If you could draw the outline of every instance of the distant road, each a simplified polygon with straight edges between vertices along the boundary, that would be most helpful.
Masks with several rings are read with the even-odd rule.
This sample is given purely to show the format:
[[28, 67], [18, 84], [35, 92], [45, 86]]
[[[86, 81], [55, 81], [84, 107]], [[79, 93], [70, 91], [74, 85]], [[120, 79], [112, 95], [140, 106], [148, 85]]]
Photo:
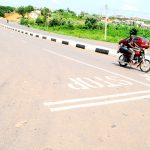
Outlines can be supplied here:
[[[2, 19], [0, 19], [0, 23], [2, 23], [6, 25], [12, 26], [12, 27], [24, 30], [31, 32], [33, 32], [46, 35], [49, 36], [51, 36], [55, 38], [60, 38], [66, 40], [71, 40], [78, 43], [82, 43], [89, 44], [94, 46], [95, 45], [101, 47], [105, 47], [106, 49], [109, 48], [113, 50], [113, 55], [117, 53], [116, 52], [118, 49], [118, 45], [117, 43], [113, 43], [101, 41], [92, 40], [88, 39], [77, 38], [75, 37], [62, 35], [53, 33], [48, 33], [48, 32], [35, 29], [26, 27], [27, 26], [20, 25], [16, 23], [12, 22], [6, 23], [6, 20]], [[150, 58], [150, 50], [148, 50], [150, 49], [146, 50], [146, 57], [147, 55], [149, 60]]]
[[20, 25], [16, 23], [9, 22], [9, 24], [7, 24], [5, 20], [0, 19], [0, 23], [4, 23], [4, 24], [13, 26], [14, 27], [30, 31], [35, 31], [42, 34], [54, 36], [60, 38], [66, 39], [70, 38], [68, 39], [73, 40], [86, 43], [96, 45], [103, 46], [114, 49], [118, 49], [118, 44], [116, 43], [103, 42], [94, 40], [90, 40], [86, 39], [77, 38], [69, 36], [65, 36], [53, 33], [49, 33], [44, 31], [37, 30], [35, 29], [29, 28], [25, 26]]
[[[119, 66], [116, 57], [108, 56], [91, 52], [49, 41], [36, 38], [22, 34], [6, 29], [0, 27], [0, 115], [0, 150], [131, 150], [146, 150], [150, 149], [150, 138], [149, 134], [150, 128], [150, 111], [149, 107], [150, 101], [150, 73], [143, 73], [138, 69], [133, 69], [129, 67], [125, 68]], [[14, 26], [21, 26], [14, 24]]]

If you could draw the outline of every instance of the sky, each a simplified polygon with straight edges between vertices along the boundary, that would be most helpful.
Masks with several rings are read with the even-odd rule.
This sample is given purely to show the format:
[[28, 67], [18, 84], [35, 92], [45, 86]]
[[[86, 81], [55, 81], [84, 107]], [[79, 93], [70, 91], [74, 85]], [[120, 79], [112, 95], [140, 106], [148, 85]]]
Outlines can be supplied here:
[[[55, 0], [0, 0], [0, 5], [4, 5], [17, 7], [21, 6], [32, 5], [39, 8], [43, 7], [47, 7], [51, 9], [52, 10], [61, 9], [65, 9], [69, 8], [71, 10], [76, 11], [74, 12], [79, 13], [82, 11], [93, 14], [105, 15], [107, 13], [108, 16], [117, 15], [121, 15], [129, 17], [138, 17], [146, 19], [150, 19], [150, 0], [102, 0], [104, 1], [98, 0]], [[105, 11], [105, 8], [107, 8], [107, 11]]]

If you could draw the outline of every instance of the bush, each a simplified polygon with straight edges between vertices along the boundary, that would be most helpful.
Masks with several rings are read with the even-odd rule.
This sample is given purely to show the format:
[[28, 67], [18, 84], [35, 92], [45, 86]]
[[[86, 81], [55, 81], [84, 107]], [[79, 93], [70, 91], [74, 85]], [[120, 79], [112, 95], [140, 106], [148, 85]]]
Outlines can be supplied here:
[[75, 29], [75, 27], [74, 23], [72, 19], [68, 19], [70, 20], [67, 20], [63, 26], [63, 28], [73, 30]]
[[87, 17], [85, 21], [85, 28], [88, 29], [96, 29], [97, 27], [97, 25], [98, 19], [94, 17]]
[[36, 23], [39, 25], [46, 23], [46, 18], [44, 16], [40, 16], [36, 19]]
[[97, 28], [100, 30], [104, 30], [104, 23], [99, 22], [98, 24], [97, 22]]
[[139, 28], [141, 29], [139, 31], [138, 29], [138, 34], [143, 36], [147, 38], [150, 38], [150, 30], [148, 29]]
[[61, 15], [57, 14], [53, 14], [53, 15], [50, 19], [48, 23], [50, 27], [57, 26], [65, 25], [66, 23], [66, 19], [61, 17]]
[[72, 19], [68, 19], [66, 22], [66, 26], [67, 25], [69, 29], [73, 29], [75, 25], [75, 23]]
[[28, 19], [28, 24], [30, 25], [34, 25], [35, 23], [36, 22], [32, 19]]
[[54, 26], [58, 26], [61, 25], [60, 20], [57, 18], [52, 18], [51, 20], [50, 18], [49, 25], [50, 27]]
[[26, 18], [21, 18], [20, 23], [20, 24], [25, 25], [34, 25], [35, 24], [34, 20]]
[[0, 17], [4, 17], [5, 14], [4, 11], [0, 10]]
[[28, 19], [24, 18], [21, 18], [20, 23], [22, 25], [28, 25]]

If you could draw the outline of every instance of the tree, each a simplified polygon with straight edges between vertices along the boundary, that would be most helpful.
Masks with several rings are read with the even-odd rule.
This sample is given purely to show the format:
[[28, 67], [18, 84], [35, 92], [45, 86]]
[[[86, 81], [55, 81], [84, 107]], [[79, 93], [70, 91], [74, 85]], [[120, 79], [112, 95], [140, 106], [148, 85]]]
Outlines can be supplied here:
[[26, 13], [29, 13], [34, 10], [34, 7], [30, 5], [25, 7], [23, 6], [21, 6], [16, 9], [16, 13], [17, 12], [23, 16], [24, 17]]
[[48, 10], [50, 9], [45, 7], [41, 9], [41, 15], [46, 16], [44, 17], [48, 17], [51, 12], [52, 11]]
[[30, 12], [34, 11], [34, 7], [30, 5], [29, 5], [24, 8], [26, 13], [30, 13]]
[[54, 13], [57, 13], [63, 15], [65, 11], [64, 9], [58, 9], [60, 10], [55, 10]]
[[76, 13], [68, 8], [67, 7], [67, 12], [71, 14], [72, 16], [76, 16]]
[[9, 13], [14, 11], [16, 9], [14, 7], [6, 6], [0, 6], [0, 16], [3, 17], [5, 16], [5, 13]]
[[85, 28], [90, 29], [95, 29], [97, 26], [98, 19], [94, 17], [87, 17], [85, 21]]
[[25, 7], [23, 6], [21, 6], [17, 8], [16, 11], [17, 12], [24, 17], [26, 12], [25, 9]]
[[85, 14], [85, 12], [81, 11], [80, 15], [79, 13], [79, 18], [84, 18]]

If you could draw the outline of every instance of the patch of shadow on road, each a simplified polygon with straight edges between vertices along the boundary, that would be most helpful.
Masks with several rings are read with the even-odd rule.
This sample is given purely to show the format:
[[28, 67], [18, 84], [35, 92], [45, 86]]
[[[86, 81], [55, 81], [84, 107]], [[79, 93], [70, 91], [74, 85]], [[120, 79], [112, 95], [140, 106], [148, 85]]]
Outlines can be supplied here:
[[6, 80], [5, 82], [1, 83], [0, 86], [0, 90], [4, 88], [8, 83]]
[[114, 64], [116, 66], [126, 69], [130, 70], [130, 69], [138, 71], [142, 72], [141, 71], [138, 66], [137, 68], [136, 65], [128, 66], [130, 65], [124, 66], [120, 66], [120, 65], [116, 63], [111, 63]]
[[118, 125], [115, 124], [111, 125], [111, 128], [116, 128], [117, 126]]

